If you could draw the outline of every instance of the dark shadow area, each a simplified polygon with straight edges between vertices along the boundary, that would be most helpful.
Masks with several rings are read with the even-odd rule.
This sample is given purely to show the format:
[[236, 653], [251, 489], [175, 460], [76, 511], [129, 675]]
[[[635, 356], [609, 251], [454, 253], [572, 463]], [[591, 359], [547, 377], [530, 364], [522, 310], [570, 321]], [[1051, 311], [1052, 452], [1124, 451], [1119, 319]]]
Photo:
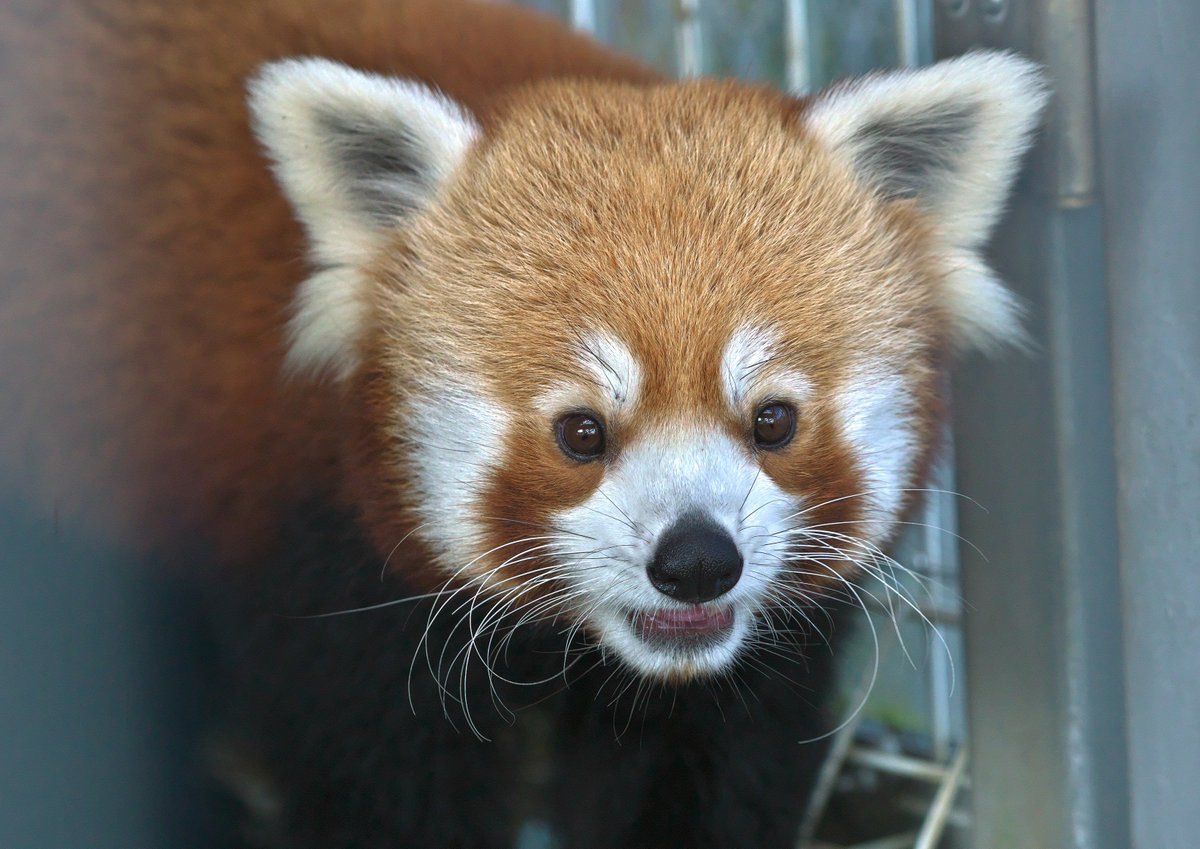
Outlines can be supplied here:
[[0, 726], [7, 733], [0, 745], [0, 842], [4, 849], [120, 849], [193, 846], [231, 847], [225, 818], [213, 813], [226, 807], [203, 777], [201, 734], [214, 702], [213, 654], [194, 590], [187, 582], [95, 542], [77, 529], [36, 514], [9, 494], [0, 499]]

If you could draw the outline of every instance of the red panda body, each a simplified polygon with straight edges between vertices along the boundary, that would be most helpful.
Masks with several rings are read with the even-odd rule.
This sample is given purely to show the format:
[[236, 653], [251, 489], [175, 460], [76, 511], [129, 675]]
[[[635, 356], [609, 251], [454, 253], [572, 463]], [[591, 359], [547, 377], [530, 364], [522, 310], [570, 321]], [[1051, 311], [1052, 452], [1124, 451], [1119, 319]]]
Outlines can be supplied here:
[[[979, 257], [1044, 98], [1034, 69], [1011, 55], [978, 54], [921, 71], [872, 77], [803, 99], [733, 82], [671, 83], [539, 17], [497, 4], [392, 2], [154, 4], [133, 0], [45, 5], [19, 0], [0, 10], [4, 97], [0, 330], [3, 468], [37, 503], [168, 562], [205, 560], [231, 662], [227, 721], [272, 788], [264, 846], [507, 846], [529, 816], [546, 817], [569, 847], [790, 846], [821, 750], [800, 743], [827, 734], [829, 607], [858, 598], [854, 576], [886, 578], [883, 550], [926, 477], [944, 410], [939, 391], [953, 353], [1017, 337], [1016, 306]], [[550, 792], [531, 806], [513, 789], [536, 727], [550, 728]]]
[[502, 7], [436, 2], [336, 2], [218, 3], [75, 2], [55, 5], [19, 0], [0, 9], [0, 44], [6, 59], [2, 148], [4, 200], [0, 241], [5, 273], [0, 352], [6, 413], [0, 432], [13, 453], [33, 456], [43, 503], [139, 549], [200, 533], [236, 553], [273, 521], [281, 496], [334, 471], [332, 394], [281, 380], [286, 315], [303, 271], [303, 238], [251, 134], [245, 100], [245, 81], [263, 61], [295, 55], [321, 55], [361, 67], [430, 81], [483, 116], [506, 87], [540, 77], [579, 74], [650, 80], [651, 74], [542, 18]]

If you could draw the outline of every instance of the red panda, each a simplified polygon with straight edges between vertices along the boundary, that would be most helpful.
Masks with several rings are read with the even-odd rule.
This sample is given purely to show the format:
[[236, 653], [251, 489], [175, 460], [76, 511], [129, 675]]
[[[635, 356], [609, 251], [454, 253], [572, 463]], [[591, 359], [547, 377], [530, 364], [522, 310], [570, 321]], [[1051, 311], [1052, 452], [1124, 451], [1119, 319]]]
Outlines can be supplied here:
[[[521, 815], [511, 790], [534, 713], [554, 730], [548, 817], [569, 847], [790, 846], [821, 750], [797, 744], [828, 729], [820, 698], [830, 670], [817, 644], [823, 607], [888, 543], [927, 475], [942, 416], [944, 371], [957, 354], [1019, 338], [1018, 306], [980, 258], [1045, 96], [1036, 69], [1013, 55], [981, 52], [920, 70], [872, 75], [802, 99], [737, 81], [669, 82], [539, 16], [498, 4], [418, 0], [182, 4], [13, 0], [0, 13], [5, 109], [0, 324], [5, 472], [41, 502], [166, 561], [205, 551], [231, 652], [230, 719], [280, 792], [273, 826], [286, 846], [508, 846]], [[276, 614], [345, 613], [306, 620]], [[619, 745], [632, 723], [639, 742]]]

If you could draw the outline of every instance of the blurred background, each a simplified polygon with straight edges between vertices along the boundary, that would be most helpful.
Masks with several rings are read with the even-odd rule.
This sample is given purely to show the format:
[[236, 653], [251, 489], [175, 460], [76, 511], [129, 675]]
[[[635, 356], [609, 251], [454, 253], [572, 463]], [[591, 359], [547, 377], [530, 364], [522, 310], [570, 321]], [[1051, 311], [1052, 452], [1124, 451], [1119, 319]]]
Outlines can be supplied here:
[[[874, 623], [842, 659], [842, 728], [800, 838], [808, 847], [1014, 849], [1195, 849], [1200, 831], [1200, 264], [1200, 50], [1200, 3], [1189, 0], [551, 0], [529, 3], [675, 76], [737, 76], [804, 93], [851, 73], [927, 63], [978, 46], [1015, 48], [1046, 64], [1055, 93], [1050, 120], [992, 250], [993, 262], [1029, 305], [1032, 351], [1000, 362], [970, 361], [954, 385], [955, 423], [935, 492], [896, 553], [913, 607], [878, 585]], [[215, 846], [210, 799], [191, 770], [205, 709], [206, 636], [188, 592], [137, 569], [120, 552], [105, 552], [10, 497], [0, 501], [0, 848]], [[548, 836], [531, 827], [521, 849], [552, 845]]]

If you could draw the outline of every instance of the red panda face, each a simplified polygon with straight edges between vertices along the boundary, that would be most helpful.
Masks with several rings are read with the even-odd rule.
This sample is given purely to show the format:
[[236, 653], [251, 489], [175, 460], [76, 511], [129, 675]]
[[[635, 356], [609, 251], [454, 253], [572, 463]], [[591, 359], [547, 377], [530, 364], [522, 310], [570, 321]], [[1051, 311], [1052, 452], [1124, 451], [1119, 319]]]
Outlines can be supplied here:
[[765, 90], [710, 82], [642, 88], [596, 83], [547, 84], [516, 94], [486, 135], [459, 108], [412, 84], [384, 81], [313, 61], [272, 66], [254, 86], [259, 130], [326, 269], [302, 287], [293, 324], [296, 367], [330, 367], [347, 381], [368, 435], [354, 474], [368, 481], [363, 508], [385, 554], [411, 528], [432, 554], [436, 585], [488, 595], [515, 622], [557, 620], [651, 678], [681, 680], [727, 669], [742, 650], [872, 564], [924, 476], [939, 417], [940, 368], [949, 350], [1012, 336], [1014, 306], [977, 257], [1042, 97], [1027, 65], [1009, 56], [984, 56], [841, 89], [802, 103]]

